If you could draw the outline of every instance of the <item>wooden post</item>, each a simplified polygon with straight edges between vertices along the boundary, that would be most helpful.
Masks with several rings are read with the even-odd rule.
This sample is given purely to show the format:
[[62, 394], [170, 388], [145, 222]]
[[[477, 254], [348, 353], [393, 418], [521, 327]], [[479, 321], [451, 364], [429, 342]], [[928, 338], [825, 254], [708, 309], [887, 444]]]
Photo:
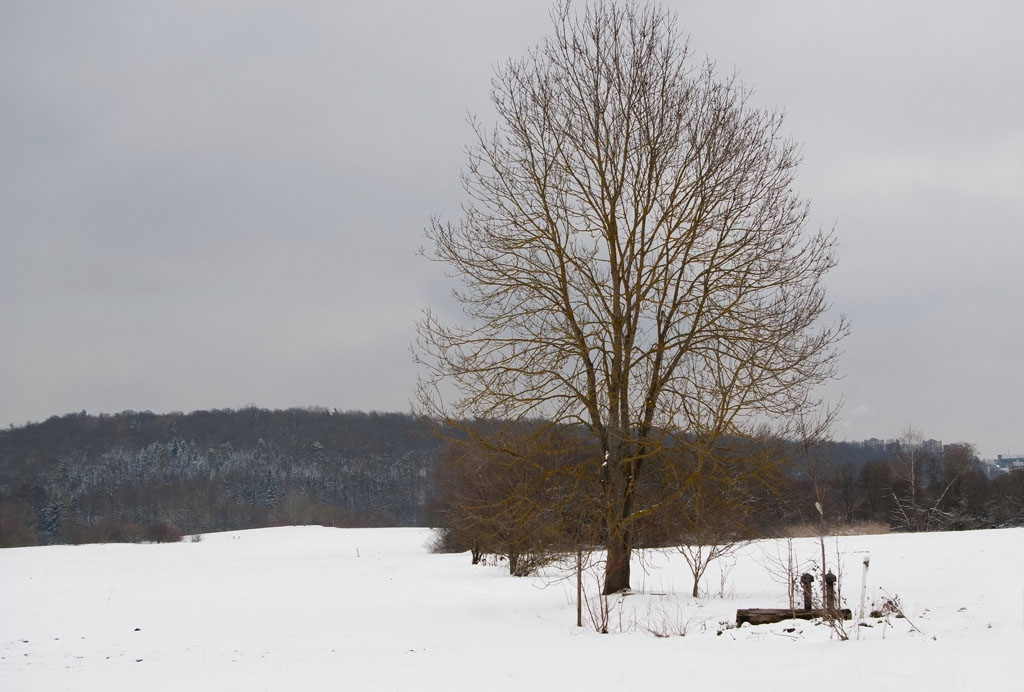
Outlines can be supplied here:
[[825, 575], [826, 591], [826, 601], [825, 608], [826, 612], [832, 612], [836, 610], [835, 584], [838, 578], [830, 571]]
[[813, 607], [812, 600], [812, 588], [813, 576], [808, 573], [804, 573], [800, 579], [803, 590], [803, 597], [804, 601], [803, 608], [805, 610], [809, 610]]
[[864, 622], [865, 616], [866, 588], [867, 584], [867, 578], [870, 561], [870, 553], [863, 558], [863, 563], [862, 584], [860, 602], [859, 620]]
[[577, 578], [576, 582], [577, 608], [577, 627], [583, 627], [582, 618], [582, 551], [578, 549], [577, 554], [576, 574]]

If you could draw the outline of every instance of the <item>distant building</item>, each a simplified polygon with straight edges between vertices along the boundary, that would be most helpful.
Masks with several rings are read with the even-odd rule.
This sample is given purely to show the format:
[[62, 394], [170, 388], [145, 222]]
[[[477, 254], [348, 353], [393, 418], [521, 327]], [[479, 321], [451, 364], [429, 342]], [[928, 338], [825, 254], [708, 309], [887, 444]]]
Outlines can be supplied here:
[[884, 441], [880, 439], [876, 438], [871, 438], [862, 442], [864, 447], [873, 451], [881, 452], [884, 451], [885, 445]]
[[923, 441], [922, 446], [924, 452], [936, 456], [941, 456], [943, 451], [943, 446], [941, 440], [930, 439]]
[[1024, 470], [1024, 454], [1010, 456], [998, 455], [996, 459], [988, 459], [983, 461], [987, 468], [988, 475], [991, 476], [1018, 470]]

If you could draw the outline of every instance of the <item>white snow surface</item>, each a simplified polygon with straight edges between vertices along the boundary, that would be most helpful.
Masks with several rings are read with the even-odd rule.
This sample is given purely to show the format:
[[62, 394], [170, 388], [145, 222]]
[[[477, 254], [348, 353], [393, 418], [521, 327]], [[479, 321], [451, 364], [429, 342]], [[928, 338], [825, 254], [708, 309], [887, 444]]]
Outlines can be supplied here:
[[[96, 691], [209, 690], [617, 690], [675, 689], [834, 690], [1018, 690], [1024, 639], [1024, 528], [952, 533], [871, 535], [826, 540], [830, 560], [840, 555], [845, 605], [858, 610], [863, 555], [869, 550], [868, 602], [898, 594], [907, 618], [868, 619], [869, 627], [847, 626], [850, 641], [840, 641], [826, 625], [801, 620], [754, 627], [732, 628], [737, 607], [787, 607], [786, 589], [765, 569], [765, 555], [785, 554], [785, 541], [762, 541], [743, 548], [726, 574], [713, 563], [703, 585], [709, 596], [690, 598], [691, 580], [681, 554], [670, 552], [639, 552], [633, 568], [633, 592], [610, 599], [611, 635], [575, 627], [575, 583], [554, 569], [539, 577], [511, 578], [498, 565], [470, 566], [468, 555], [435, 555], [426, 550], [432, 535], [428, 529], [346, 529], [292, 527], [204, 535], [201, 541], [175, 544], [62, 546], [0, 550], [0, 690], [7, 692], [56, 690]], [[821, 556], [816, 539], [793, 541], [801, 560]]]

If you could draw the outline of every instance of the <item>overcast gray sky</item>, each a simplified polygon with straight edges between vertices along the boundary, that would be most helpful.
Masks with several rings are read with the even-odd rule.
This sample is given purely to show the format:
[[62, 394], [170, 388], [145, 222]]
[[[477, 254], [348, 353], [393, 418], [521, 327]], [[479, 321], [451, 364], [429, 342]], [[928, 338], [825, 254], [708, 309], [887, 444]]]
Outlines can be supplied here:
[[[244, 406], [407, 410], [416, 374], [408, 352], [419, 310], [443, 300], [447, 286], [439, 268], [414, 255], [430, 214], [455, 214], [463, 195], [457, 177], [470, 136], [467, 112], [492, 122], [487, 99], [493, 64], [522, 55], [549, 30], [548, 2], [278, 2], [197, 0], [193, 2], [0, 0], [0, 425], [19, 424], [73, 411], [178, 410]], [[927, 437], [976, 443], [982, 456], [1024, 451], [1024, 368], [1021, 363], [1024, 242], [1024, 4], [1015, 2], [670, 2], [698, 55], [708, 55], [756, 89], [756, 103], [786, 111], [788, 133], [805, 147], [799, 190], [813, 202], [813, 223], [838, 228], [840, 265], [829, 280], [831, 300], [854, 324], [840, 366], [846, 377], [826, 390], [846, 403], [836, 438], [896, 437], [911, 423]]]

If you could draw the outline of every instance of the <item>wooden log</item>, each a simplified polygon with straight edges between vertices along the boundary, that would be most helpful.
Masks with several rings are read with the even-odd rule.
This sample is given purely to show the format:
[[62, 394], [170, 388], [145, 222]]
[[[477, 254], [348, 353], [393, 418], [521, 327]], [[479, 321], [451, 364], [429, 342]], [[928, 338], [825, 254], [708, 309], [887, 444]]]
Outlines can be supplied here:
[[[813, 609], [805, 610], [754, 608], [750, 609], [737, 609], [736, 626], [740, 626], [747, 621], [752, 625], [771, 624], [795, 618], [809, 620], [827, 617], [827, 612], [822, 609]], [[836, 616], [846, 620], [852, 620], [852, 613], [850, 609], [841, 609], [833, 612]]]

